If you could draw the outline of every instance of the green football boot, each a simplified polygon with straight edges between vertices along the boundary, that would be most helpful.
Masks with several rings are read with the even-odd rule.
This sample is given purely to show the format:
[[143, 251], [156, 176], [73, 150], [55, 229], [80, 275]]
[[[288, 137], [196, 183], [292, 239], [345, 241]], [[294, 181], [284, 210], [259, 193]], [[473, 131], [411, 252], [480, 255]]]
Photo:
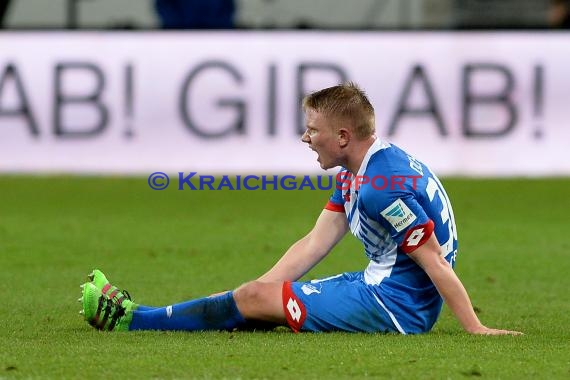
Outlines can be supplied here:
[[102, 294], [101, 290], [92, 283], [89, 282], [82, 285], [82, 296], [78, 301], [83, 304], [83, 309], [79, 312], [90, 325], [99, 330], [110, 331], [128, 331], [132, 318], [134, 309], [121, 305], [116, 297], [111, 299]]
[[133, 302], [129, 293], [125, 290], [120, 291], [116, 286], [111, 285], [104, 274], [99, 269], [94, 269], [88, 276], [88, 278], [101, 292], [104, 295], [109, 299], [117, 298], [117, 302], [124, 307], [135, 308], [137, 305]]

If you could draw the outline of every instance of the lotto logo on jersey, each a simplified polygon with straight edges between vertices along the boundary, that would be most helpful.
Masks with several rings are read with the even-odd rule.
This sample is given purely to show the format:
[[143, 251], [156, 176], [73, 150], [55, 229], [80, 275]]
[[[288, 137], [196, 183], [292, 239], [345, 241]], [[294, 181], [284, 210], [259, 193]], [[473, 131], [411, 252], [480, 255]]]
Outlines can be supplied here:
[[381, 212], [381, 214], [394, 228], [398, 232], [403, 230], [414, 222], [418, 218], [407, 206], [400, 198], [399, 198]]
[[428, 222], [422, 225], [419, 225], [412, 227], [407, 231], [402, 243], [401, 248], [404, 252], [408, 254], [412, 252], [416, 249], [421, 246], [429, 239], [433, 232], [434, 225], [433, 221], [429, 220]]
[[425, 235], [423, 227], [418, 229], [413, 231], [410, 235], [406, 240], [407, 245], [411, 247], [417, 246], [418, 244]]
[[294, 332], [299, 332], [305, 320], [306, 316], [306, 310], [304, 305], [300, 299], [294, 293], [290, 282], [285, 282], [283, 286], [282, 296], [283, 308], [285, 315], [288, 324]]
[[302, 312], [299, 304], [296, 299], [290, 298], [289, 298], [287, 302], [287, 309], [292, 320], [297, 323], [300, 322], [302, 316]]

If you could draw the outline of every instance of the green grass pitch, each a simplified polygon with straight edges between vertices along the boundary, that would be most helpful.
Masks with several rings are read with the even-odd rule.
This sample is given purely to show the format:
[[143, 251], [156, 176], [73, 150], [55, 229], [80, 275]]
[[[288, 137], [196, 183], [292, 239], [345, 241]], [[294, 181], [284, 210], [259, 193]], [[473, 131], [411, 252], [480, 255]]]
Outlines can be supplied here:
[[[283, 328], [268, 332], [221, 332], [177, 333], [168, 332], [106, 333], [93, 330], [79, 317], [79, 286], [93, 267], [101, 268], [115, 285], [129, 290], [136, 301], [160, 306], [232, 288], [265, 272], [290, 244], [309, 230], [328, 198], [328, 191], [177, 191], [175, 186], [161, 192], [149, 189], [146, 178], [50, 177], [1, 176], [0, 189], [0, 378], [184, 378], [353, 379], [357, 378], [454, 379], [473, 378], [570, 379], [570, 179], [511, 180], [451, 179], [443, 180], [454, 206], [460, 241], [457, 270], [471, 296], [481, 320], [490, 326], [522, 330], [524, 337], [483, 337], [466, 335], [446, 308], [432, 332], [418, 336], [347, 334], [294, 334]], [[336, 250], [306, 277], [315, 278], [363, 268], [367, 263], [357, 240], [348, 235]]]

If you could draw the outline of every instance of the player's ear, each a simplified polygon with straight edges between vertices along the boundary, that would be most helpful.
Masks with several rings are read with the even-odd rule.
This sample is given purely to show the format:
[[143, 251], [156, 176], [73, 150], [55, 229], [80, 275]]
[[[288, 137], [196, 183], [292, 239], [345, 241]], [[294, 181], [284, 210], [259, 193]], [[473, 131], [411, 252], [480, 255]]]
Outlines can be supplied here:
[[337, 135], [338, 139], [339, 146], [342, 148], [346, 147], [350, 141], [351, 135], [349, 130], [345, 128], [340, 128]]

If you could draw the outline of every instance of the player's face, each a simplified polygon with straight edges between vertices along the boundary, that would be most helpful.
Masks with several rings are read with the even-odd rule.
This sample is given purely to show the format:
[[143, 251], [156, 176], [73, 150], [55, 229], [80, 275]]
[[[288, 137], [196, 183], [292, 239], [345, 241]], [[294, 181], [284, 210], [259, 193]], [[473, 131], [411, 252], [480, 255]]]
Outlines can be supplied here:
[[318, 156], [317, 160], [320, 164], [321, 168], [328, 169], [341, 165], [341, 153], [338, 140], [339, 136], [335, 133], [335, 129], [333, 125], [333, 120], [312, 109], [306, 109], [306, 130], [301, 139], [301, 140], [309, 145], [309, 148], [317, 152]]

